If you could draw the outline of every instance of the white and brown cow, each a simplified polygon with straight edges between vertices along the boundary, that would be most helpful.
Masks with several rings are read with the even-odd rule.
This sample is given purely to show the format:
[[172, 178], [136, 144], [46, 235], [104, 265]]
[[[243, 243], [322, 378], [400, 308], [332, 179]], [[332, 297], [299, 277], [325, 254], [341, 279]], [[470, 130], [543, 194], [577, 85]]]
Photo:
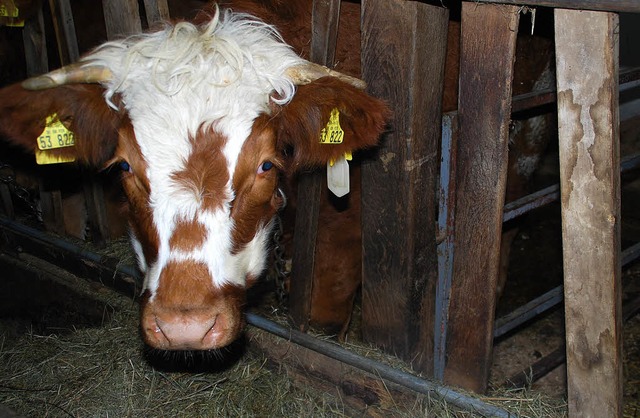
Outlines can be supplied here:
[[[33, 151], [47, 117], [54, 114], [76, 134], [76, 146], [48, 152], [73, 153], [79, 161], [100, 168], [116, 164], [123, 169], [123, 184], [130, 206], [131, 238], [145, 277], [141, 316], [142, 337], [152, 347], [171, 350], [219, 348], [232, 342], [241, 330], [245, 291], [264, 271], [272, 219], [283, 202], [278, 190], [279, 174], [322, 165], [353, 150], [374, 146], [389, 114], [384, 104], [353, 85], [358, 82], [315, 66], [300, 58], [282, 38], [293, 44], [298, 37], [296, 19], [308, 19], [308, 4], [297, 10], [296, 2], [272, 1], [256, 9], [262, 19], [279, 24], [283, 38], [274, 27], [253, 16], [213, 6], [193, 21], [168, 25], [161, 30], [103, 44], [80, 61], [79, 65], [0, 90], [0, 134]], [[345, 141], [340, 144], [321, 144], [318, 137], [334, 109], [338, 110]]]

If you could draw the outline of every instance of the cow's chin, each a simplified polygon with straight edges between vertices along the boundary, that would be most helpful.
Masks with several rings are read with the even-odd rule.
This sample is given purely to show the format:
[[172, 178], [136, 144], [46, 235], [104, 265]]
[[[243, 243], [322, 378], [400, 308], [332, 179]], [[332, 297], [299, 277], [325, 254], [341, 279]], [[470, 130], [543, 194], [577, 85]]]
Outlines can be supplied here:
[[153, 348], [163, 350], [211, 350], [225, 347], [234, 341], [240, 334], [244, 325], [243, 308], [245, 296], [245, 289], [232, 285], [227, 285], [208, 297], [197, 297], [199, 303], [192, 301], [180, 301], [176, 304], [159, 297], [151, 298], [148, 290], [143, 296], [141, 303], [141, 331], [143, 339], [147, 345]]

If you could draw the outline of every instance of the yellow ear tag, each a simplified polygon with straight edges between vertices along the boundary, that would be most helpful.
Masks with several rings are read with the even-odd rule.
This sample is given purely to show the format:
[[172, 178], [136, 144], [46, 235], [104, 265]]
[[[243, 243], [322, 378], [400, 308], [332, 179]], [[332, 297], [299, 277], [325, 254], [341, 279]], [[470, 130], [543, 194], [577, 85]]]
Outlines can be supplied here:
[[320, 143], [325, 144], [342, 144], [344, 137], [344, 132], [341, 127], [339, 121], [339, 111], [336, 107], [331, 112], [329, 120], [326, 126], [322, 130], [320, 134]]
[[19, 9], [15, 5], [14, 0], [0, 0], [0, 25], [4, 25], [10, 27], [24, 27], [24, 20], [19, 18]]
[[349, 193], [350, 187], [349, 166], [347, 161], [353, 160], [350, 152], [347, 152], [336, 160], [332, 160], [327, 163], [327, 182], [329, 190], [338, 197], [341, 197]]
[[[9, 0], [9, 2], [5, 1], [0, 1], [0, 17], [6, 17], [17, 18], [19, 15], [19, 10], [15, 5], [13, 1], [14, 0]], [[9, 3], [11, 4], [6, 4], [4, 3]]]
[[56, 113], [46, 118], [45, 128], [38, 138], [37, 141], [38, 148], [35, 152], [37, 164], [50, 164], [70, 162], [74, 161], [76, 157], [70, 156], [64, 156], [52, 155], [46, 152], [55, 149], [74, 146], [75, 142], [73, 133], [66, 128], [60, 121]]

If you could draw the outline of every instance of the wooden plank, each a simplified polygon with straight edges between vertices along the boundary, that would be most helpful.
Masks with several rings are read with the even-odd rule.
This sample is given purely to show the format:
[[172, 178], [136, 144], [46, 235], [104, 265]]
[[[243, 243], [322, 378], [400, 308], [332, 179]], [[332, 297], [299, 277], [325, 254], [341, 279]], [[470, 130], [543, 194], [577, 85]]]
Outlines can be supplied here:
[[[141, 32], [142, 28], [140, 19], [138, 2], [135, 0], [103, 0], [104, 15], [108, 40]], [[104, 192], [103, 187], [100, 183], [97, 175], [92, 175], [85, 171], [84, 174], [87, 179], [84, 183], [84, 191], [90, 222], [92, 226], [92, 241], [100, 243], [109, 238], [111, 234], [107, 216]]]
[[42, 219], [46, 229], [61, 235], [65, 235], [62, 200], [62, 195], [60, 189], [60, 183], [55, 173], [55, 167], [50, 167], [46, 166], [41, 168], [39, 178], [39, 194], [42, 213]]
[[43, 14], [41, 8], [36, 16], [26, 21], [23, 31], [23, 41], [25, 53], [27, 76], [30, 77], [48, 72], [48, 59], [45, 34]]
[[58, 51], [61, 64], [64, 65], [77, 61], [79, 57], [79, 51], [72, 11], [69, 0], [49, 0], [50, 8], [52, 12], [52, 18], [58, 47]]
[[[295, 226], [293, 245], [291, 278], [290, 282], [289, 313], [294, 327], [304, 332], [308, 327], [311, 308], [311, 297], [313, 278], [318, 220], [323, 177], [319, 169], [314, 172], [301, 174], [299, 177]], [[310, 56], [311, 61], [321, 64], [331, 66], [335, 52], [338, 28], [339, 6], [340, 0], [314, 0], [312, 14], [312, 36]]]
[[108, 39], [112, 39], [123, 36], [139, 33], [142, 29], [140, 18], [138, 0], [102, 0], [104, 14]]
[[567, 342], [568, 398], [569, 415], [577, 417], [622, 417], [621, 307], [619, 141], [618, 90], [618, 37], [619, 23], [617, 14], [599, 12], [555, 10], [555, 19], [562, 218], [566, 336]]
[[[312, 28], [311, 53], [311, 59], [313, 62], [320, 63], [333, 69], [334, 64], [337, 41], [341, 1], [331, 0], [317, 0], [313, 2], [312, 19], [313, 23]], [[352, 22], [352, 24], [357, 24], [357, 22]]]
[[[26, 21], [23, 31], [23, 40], [25, 51], [27, 74], [30, 77], [48, 72], [48, 59], [45, 34], [43, 14], [41, 8], [35, 17]], [[56, 182], [56, 176], [50, 176], [45, 182], [41, 177], [39, 180], [39, 193], [41, 204], [43, 221], [46, 228], [51, 231], [62, 234], [64, 233], [64, 224], [62, 214], [62, 201], [59, 186]], [[42, 170], [43, 173], [49, 172], [50, 167], [44, 167]]]
[[81, 169], [81, 173], [83, 180], [83, 190], [87, 212], [89, 225], [91, 229], [91, 239], [93, 243], [102, 244], [112, 238], [111, 230], [107, 213], [107, 207], [104, 190], [104, 185], [102, 184], [100, 174], [92, 171]]
[[362, 163], [363, 275], [363, 293], [362, 310], [364, 339], [413, 363], [415, 368], [429, 375], [433, 375], [435, 290], [437, 275], [436, 228], [437, 188], [443, 81], [447, 37], [448, 9], [412, 1], [367, 0], [362, 2], [363, 28], [362, 36], [363, 72], [370, 93], [386, 100], [395, 112], [388, 134], [383, 137], [381, 147]]
[[569, 9], [577, 9], [616, 12], [630, 12], [635, 13], [640, 12], [640, 2], [637, 0], [480, 0], [484, 3], [514, 4], [521, 6], [525, 5], [534, 7], [538, 6], [553, 7]]
[[152, 27], [156, 23], [169, 20], [170, 16], [167, 0], [144, 0], [144, 3], [148, 27]]
[[15, 218], [15, 214], [13, 202], [11, 195], [10, 189], [8, 185], [4, 183], [0, 183], [0, 201], [2, 204], [0, 207], [4, 215], [11, 219]]
[[462, 2], [459, 108], [459, 130], [456, 177], [457, 190], [455, 214], [453, 283], [451, 293], [447, 342], [447, 366], [445, 370], [445, 381], [480, 393], [486, 390], [491, 363], [497, 277], [499, 270], [502, 218], [506, 181], [512, 79], [516, 37], [519, 21], [518, 8], [513, 6], [484, 5], [473, 2]]
[[[81, 179], [83, 189], [89, 224], [91, 228], [91, 237], [94, 242], [101, 243], [111, 235], [106, 212], [106, 207], [104, 193], [102, 186], [98, 181], [98, 175], [92, 174], [85, 170], [80, 169]], [[79, 56], [79, 50], [76, 35], [72, 11], [69, 0], [50, 0], [54, 25], [61, 62], [65, 65], [78, 60]]]
[[[52, 19], [56, 36], [59, 57], [62, 65], [66, 65], [79, 59], [79, 51], [72, 11], [69, 0], [49, 0], [50, 7], [52, 12]], [[93, 187], [91, 180], [86, 177], [82, 177], [82, 182], [89, 224], [92, 226], [92, 236], [96, 242], [101, 242], [104, 235], [100, 234], [100, 224], [95, 214], [96, 210], [95, 206], [88, 204], [94, 201], [88, 193]]]
[[317, 170], [310, 173], [299, 175], [294, 237], [293, 241], [292, 262], [289, 296], [289, 313], [294, 327], [305, 332], [308, 328], [311, 309], [311, 298], [313, 273], [315, 264], [315, 248], [317, 233], [317, 227], [319, 211], [319, 202], [322, 184], [322, 173]]

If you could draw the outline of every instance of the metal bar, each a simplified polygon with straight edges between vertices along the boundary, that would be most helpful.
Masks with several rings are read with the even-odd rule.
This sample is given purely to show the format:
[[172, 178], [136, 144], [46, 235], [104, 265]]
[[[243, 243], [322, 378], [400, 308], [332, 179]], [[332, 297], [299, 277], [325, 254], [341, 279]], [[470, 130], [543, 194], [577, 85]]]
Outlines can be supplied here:
[[502, 336], [529, 320], [543, 313], [562, 302], [563, 298], [563, 287], [560, 285], [547, 292], [542, 295], [519, 307], [510, 313], [496, 320], [494, 335], [494, 339]]
[[640, 167], [640, 153], [636, 153], [622, 158], [620, 163], [621, 169], [621, 174], [624, 174], [632, 170]]
[[452, 280], [453, 256], [454, 251], [452, 230], [454, 218], [455, 184], [455, 158], [457, 125], [457, 113], [453, 112], [443, 115], [442, 124], [442, 134], [439, 205], [438, 218], [438, 236], [443, 238], [437, 242], [438, 266], [438, 276], [436, 287], [434, 330], [434, 378], [440, 381], [444, 380], [444, 376], [446, 361], [446, 340], [449, 306]]
[[[531, 319], [543, 313], [561, 303], [563, 299], [563, 286], [560, 285], [514, 310], [510, 313], [496, 320], [494, 335], [494, 339], [502, 336], [516, 328]], [[621, 266], [623, 267], [640, 257], [640, 243], [636, 243], [622, 251], [621, 256]]]
[[522, 6], [526, 6], [535, 7], [540, 6], [567, 9], [575, 9], [614, 12], [630, 12], [635, 13], [640, 12], [640, 3], [636, 0], [481, 0], [480, 3], [503, 4], [512, 4]]
[[513, 416], [508, 411], [486, 403], [443, 386], [416, 376], [396, 369], [383, 363], [361, 356], [332, 343], [315, 338], [301, 332], [283, 326], [253, 313], [247, 313], [246, 317], [249, 324], [294, 343], [375, 375], [381, 378], [403, 386], [420, 393], [427, 394], [434, 394], [451, 404], [469, 411], [478, 413], [484, 416], [506, 417]]
[[531, 109], [543, 105], [555, 103], [557, 99], [555, 88], [551, 88], [542, 90], [535, 91], [518, 95], [513, 98], [511, 111], [513, 115], [518, 112]]
[[626, 85], [634, 82], [640, 80], [640, 67], [634, 67], [632, 68], [627, 68], [619, 70], [619, 77], [618, 81], [620, 85], [620, 90], [623, 90], [628, 87]]
[[530, 194], [505, 205], [503, 212], [503, 222], [506, 222], [524, 214], [532, 210], [553, 202], [559, 198], [560, 194], [559, 184], [555, 184], [537, 192]]
[[[516, 388], [522, 388], [546, 375], [549, 372], [565, 362], [566, 358], [566, 347], [564, 343], [560, 347], [535, 362], [525, 369], [515, 374], [504, 383], [503, 386], [512, 386]], [[622, 310], [623, 322], [625, 322], [633, 317], [640, 309], [640, 297], [626, 303]]]
[[[47, 233], [27, 226], [0, 215], [0, 226], [5, 228], [13, 232], [26, 236], [55, 247], [89, 261], [99, 264], [105, 264], [108, 258], [74, 244], [70, 242]], [[114, 272], [123, 274], [135, 278], [141, 282], [141, 278], [139, 273], [135, 267], [124, 265], [117, 265]]]
[[504, 383], [504, 386], [518, 388], [523, 388], [544, 376], [552, 370], [564, 363], [566, 359], [566, 348], [564, 342], [560, 347], [533, 363], [527, 368], [513, 375]]
[[[557, 99], [555, 86], [550, 88], [531, 92], [518, 95], [513, 97], [511, 110], [512, 114], [531, 109], [540, 106], [555, 103]], [[640, 68], [636, 67], [628, 68], [619, 72], [619, 86], [620, 91], [623, 91], [634, 86], [640, 78]]]
[[625, 266], [636, 259], [640, 256], [640, 243], [636, 243], [622, 251], [621, 256], [621, 264], [623, 268]]
[[[505, 205], [503, 213], [503, 222], [506, 222], [530, 211], [555, 201], [559, 198], [560, 194], [559, 184], [555, 184], [511, 202]], [[632, 170], [640, 167], [640, 152], [623, 158], [620, 163], [621, 167], [621, 173], [624, 174]]]

